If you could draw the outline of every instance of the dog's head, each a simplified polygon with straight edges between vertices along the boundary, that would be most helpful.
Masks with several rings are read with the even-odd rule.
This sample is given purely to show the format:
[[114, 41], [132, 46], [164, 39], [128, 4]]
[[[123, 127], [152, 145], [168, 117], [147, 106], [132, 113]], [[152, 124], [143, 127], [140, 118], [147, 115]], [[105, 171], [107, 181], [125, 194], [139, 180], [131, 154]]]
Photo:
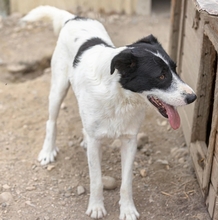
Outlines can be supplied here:
[[128, 46], [113, 58], [111, 64], [111, 75], [117, 69], [120, 75], [120, 83], [124, 89], [130, 90], [133, 92], [141, 93], [142, 95], [147, 97], [149, 101], [153, 104], [164, 117], [168, 118], [171, 126], [176, 130], [180, 125], [180, 119], [176, 107], [186, 105], [191, 103], [196, 100], [196, 95], [190, 87], [180, 79], [176, 72], [176, 64], [171, 59], [154, 36], [150, 35]]

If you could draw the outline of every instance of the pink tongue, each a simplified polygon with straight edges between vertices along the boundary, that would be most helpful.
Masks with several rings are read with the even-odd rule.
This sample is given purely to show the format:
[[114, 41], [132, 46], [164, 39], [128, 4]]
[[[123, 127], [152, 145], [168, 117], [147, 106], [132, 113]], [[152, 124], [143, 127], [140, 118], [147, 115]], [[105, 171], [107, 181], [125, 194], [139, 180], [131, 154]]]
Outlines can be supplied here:
[[169, 122], [171, 126], [174, 130], [178, 129], [180, 126], [180, 117], [176, 109], [173, 107], [164, 103], [164, 105], [166, 109], [168, 117]]

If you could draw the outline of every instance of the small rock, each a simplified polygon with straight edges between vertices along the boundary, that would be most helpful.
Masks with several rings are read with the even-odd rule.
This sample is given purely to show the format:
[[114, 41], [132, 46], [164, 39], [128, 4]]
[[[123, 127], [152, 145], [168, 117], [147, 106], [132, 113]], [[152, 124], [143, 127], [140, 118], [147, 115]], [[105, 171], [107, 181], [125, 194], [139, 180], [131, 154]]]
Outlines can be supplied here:
[[67, 107], [65, 103], [63, 102], [61, 105], [61, 109], [67, 109]]
[[177, 161], [181, 164], [185, 163], [185, 159], [182, 157]]
[[0, 66], [5, 64], [5, 63], [0, 57]]
[[50, 171], [55, 168], [55, 165], [48, 165], [47, 168], [48, 171]]
[[32, 201], [26, 201], [25, 204], [33, 207], [37, 207], [35, 205], [30, 202]]
[[0, 203], [5, 203], [10, 204], [13, 200], [12, 194], [9, 192], [4, 192], [0, 194]]
[[115, 139], [111, 145], [112, 148], [117, 148], [121, 147], [121, 143], [122, 144], [120, 140], [118, 139], [116, 139], [116, 141]]
[[117, 186], [116, 179], [112, 177], [108, 176], [103, 176], [102, 179], [103, 184], [103, 188], [107, 190], [112, 190], [116, 188]]
[[45, 69], [44, 69], [43, 73], [46, 74], [51, 72], [51, 68], [50, 67]]
[[138, 166], [138, 162], [134, 161], [134, 165], [137, 166]]
[[166, 120], [160, 121], [162, 120], [157, 119], [157, 124], [160, 126], [166, 126], [167, 125], [167, 121]]
[[65, 157], [65, 160], [70, 160], [72, 158], [69, 157]]
[[137, 138], [137, 148], [139, 149], [144, 148], [142, 147], [146, 144], [148, 144], [149, 140], [148, 136], [144, 133], [138, 133]]
[[30, 191], [35, 190], [37, 188], [34, 186], [30, 186], [25, 188], [27, 189], [25, 190]]
[[5, 184], [1, 187], [6, 190], [7, 190], [11, 188], [8, 184]]
[[169, 162], [166, 160], [164, 160], [158, 159], [157, 162], [162, 164], [165, 165], [169, 165]]
[[146, 177], [147, 174], [146, 169], [142, 169], [140, 170], [140, 174], [142, 177]]
[[27, 68], [27, 66], [23, 64], [11, 64], [7, 66], [7, 70], [12, 73], [15, 73], [26, 72]]
[[69, 147], [73, 147], [74, 143], [73, 141], [69, 141], [68, 144]]
[[68, 198], [73, 194], [69, 191], [65, 193], [64, 192], [64, 197]]
[[84, 194], [85, 192], [85, 188], [84, 187], [80, 185], [80, 186], [77, 187], [77, 194], [80, 195]]

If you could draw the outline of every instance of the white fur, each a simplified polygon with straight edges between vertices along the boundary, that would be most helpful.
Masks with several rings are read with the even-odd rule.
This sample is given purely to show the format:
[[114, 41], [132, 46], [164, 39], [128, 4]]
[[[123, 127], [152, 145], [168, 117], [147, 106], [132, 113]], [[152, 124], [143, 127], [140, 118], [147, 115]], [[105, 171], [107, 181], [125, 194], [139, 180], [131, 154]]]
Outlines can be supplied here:
[[[120, 76], [116, 69], [113, 75], [110, 74], [110, 65], [113, 57], [127, 47], [115, 48], [105, 47], [101, 45], [97, 46], [85, 51], [80, 58], [81, 59], [79, 64], [75, 69], [72, 65], [76, 54], [81, 45], [89, 39], [97, 36], [102, 39], [108, 44], [114, 46], [102, 24], [94, 20], [76, 20], [70, 21], [63, 25], [67, 20], [76, 17], [67, 12], [48, 6], [43, 6], [35, 9], [22, 19], [24, 21], [34, 21], [46, 17], [52, 20], [56, 32], [60, 31], [58, 42], [53, 55], [51, 64], [52, 72], [52, 80], [49, 98], [49, 119], [46, 125], [46, 135], [43, 147], [38, 158], [42, 165], [53, 162], [57, 154], [58, 150], [55, 144], [56, 134], [56, 122], [58, 115], [60, 106], [71, 84], [77, 98], [83, 126], [84, 139], [83, 144], [87, 146], [87, 150], [90, 178], [90, 196], [88, 208], [86, 213], [93, 218], [101, 218], [106, 215], [103, 200], [103, 188], [101, 176], [101, 143], [104, 138], [120, 138], [122, 142], [121, 150], [122, 164], [122, 181], [120, 193], [120, 220], [136, 220], [139, 216], [134, 204], [132, 196], [132, 169], [136, 148], [136, 137], [139, 130], [140, 126], [144, 119], [146, 92], [141, 94], [131, 92], [122, 88], [119, 82]], [[171, 98], [166, 98], [157, 89], [149, 93], [160, 96], [166, 101], [170, 103], [176, 101], [176, 105], [185, 104], [179, 102], [183, 99], [181, 94], [173, 94]], [[178, 78], [174, 77], [175, 81], [173, 91], [183, 84]], [[180, 97], [179, 100], [169, 100], [173, 97]], [[185, 90], [189, 90], [186, 85]], [[168, 95], [170, 91], [165, 91]]]

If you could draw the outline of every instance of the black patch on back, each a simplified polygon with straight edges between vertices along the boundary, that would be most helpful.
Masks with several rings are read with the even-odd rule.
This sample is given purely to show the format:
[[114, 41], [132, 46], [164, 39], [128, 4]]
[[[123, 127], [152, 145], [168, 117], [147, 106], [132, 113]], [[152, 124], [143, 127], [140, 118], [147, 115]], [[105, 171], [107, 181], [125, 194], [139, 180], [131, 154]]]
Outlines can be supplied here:
[[75, 67], [79, 64], [80, 60], [80, 58], [85, 51], [88, 50], [93, 47], [97, 45], [103, 45], [107, 47], [112, 47], [112, 46], [108, 44], [104, 41], [101, 39], [97, 37], [93, 38], [92, 38], [88, 40], [80, 46], [80, 47], [77, 53], [73, 62], [73, 67]]
[[89, 20], [89, 18], [78, 16], [77, 15], [76, 17], [69, 19], [64, 23], [66, 24], [70, 21], [74, 21], [85, 20], [83, 21]]

